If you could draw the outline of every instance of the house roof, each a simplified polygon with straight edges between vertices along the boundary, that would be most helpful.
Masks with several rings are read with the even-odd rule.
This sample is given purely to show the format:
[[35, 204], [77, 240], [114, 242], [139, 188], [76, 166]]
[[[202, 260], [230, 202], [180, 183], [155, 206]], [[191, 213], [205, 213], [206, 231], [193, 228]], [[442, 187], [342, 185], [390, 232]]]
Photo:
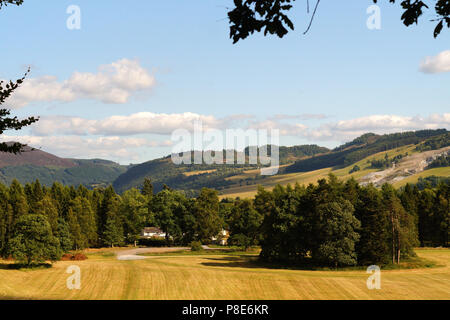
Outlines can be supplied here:
[[156, 227], [147, 227], [143, 229], [143, 232], [150, 233], [162, 233], [164, 232], [160, 229]]

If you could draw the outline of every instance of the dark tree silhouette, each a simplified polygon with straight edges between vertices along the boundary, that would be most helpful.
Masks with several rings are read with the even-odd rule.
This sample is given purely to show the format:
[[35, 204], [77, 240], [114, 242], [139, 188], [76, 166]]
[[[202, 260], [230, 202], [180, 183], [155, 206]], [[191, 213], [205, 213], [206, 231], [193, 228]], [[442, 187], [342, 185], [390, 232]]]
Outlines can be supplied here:
[[22, 4], [24, 0], [0, 0], [0, 10], [3, 6], [7, 6], [9, 4], [17, 5], [18, 6]]
[[[4, 133], [4, 131], [9, 130], [19, 130], [26, 126], [38, 121], [38, 118], [30, 117], [24, 120], [20, 120], [16, 117], [9, 117], [11, 113], [9, 109], [5, 109], [1, 107], [9, 96], [22, 84], [25, 78], [30, 70], [28, 70], [26, 74], [20, 79], [16, 80], [16, 82], [10, 81], [9, 82], [1, 81], [0, 82], [0, 135]], [[8, 143], [0, 143], [0, 152], [14, 153], [15, 154], [20, 153], [26, 145], [18, 143], [6, 144]], [[0, 0], [0, 9], [9, 4], [11, 4], [19, 6], [23, 4], [23, 0]]]
[[[235, 8], [228, 12], [228, 16], [230, 24], [230, 37], [235, 44], [240, 40], [246, 39], [250, 35], [254, 33], [263, 31], [265, 36], [268, 34], [275, 34], [282, 39], [290, 30], [294, 30], [294, 24], [287, 14], [292, 7], [295, 0], [234, 0]], [[430, 9], [433, 5], [427, 3], [434, 3], [435, 18], [430, 21], [438, 22], [434, 32], [435, 39], [440, 34], [445, 24], [450, 29], [450, 0], [430, 0], [426, 1], [414, 0], [404, 0], [399, 3], [404, 11], [400, 18], [407, 27], [413, 24], [418, 24], [419, 18], [424, 14], [424, 10]], [[312, 13], [311, 19], [305, 33], [308, 32], [315, 16], [321, 0], [316, 0], [314, 11]], [[308, 13], [310, 11], [309, 0], [306, 0]], [[390, 3], [396, 3], [396, 0], [389, 0]], [[374, 3], [378, 3], [378, 0], [373, 0]]]
[[[4, 131], [9, 130], [19, 130], [26, 126], [30, 125], [38, 121], [38, 118], [32, 117], [22, 120], [20, 120], [16, 117], [9, 117], [11, 113], [9, 109], [5, 109], [1, 107], [9, 96], [22, 84], [29, 71], [20, 79], [16, 80], [16, 82], [10, 81], [9, 82], [1, 81], [0, 82], [0, 135], [4, 133]], [[5, 143], [0, 143], [0, 152], [16, 153], [16, 154], [21, 152], [25, 146], [24, 144], [18, 143], [9, 144]]]

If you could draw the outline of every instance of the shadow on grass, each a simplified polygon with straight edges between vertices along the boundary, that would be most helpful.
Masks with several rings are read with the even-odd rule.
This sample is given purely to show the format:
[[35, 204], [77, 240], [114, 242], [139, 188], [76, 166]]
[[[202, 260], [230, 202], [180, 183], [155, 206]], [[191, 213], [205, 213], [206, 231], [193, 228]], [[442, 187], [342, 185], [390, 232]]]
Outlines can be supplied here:
[[[212, 262], [202, 262], [201, 264], [205, 266], [212, 267], [243, 268], [256, 269], [254, 268], [273, 269], [282, 270], [317, 271], [362, 271], [367, 269], [367, 266], [353, 266], [334, 268], [319, 266], [311, 261], [306, 260], [295, 263], [288, 263], [266, 262], [257, 257], [249, 255], [241, 255], [237, 256], [206, 258], [204, 259]], [[392, 265], [392, 264], [381, 266], [382, 269], [387, 270], [412, 269], [444, 267], [441, 265], [436, 264], [429, 260], [416, 257], [408, 259], [399, 265]]]
[[[202, 262], [201, 264], [205, 266], [214, 267], [244, 268], [254, 269], [259, 268], [267, 269], [288, 270], [303, 270], [307, 271], [320, 270], [333, 270], [326, 268], [321, 268], [310, 264], [304, 263], [301, 265], [273, 263], [263, 261], [258, 258], [260, 257], [242, 255], [237, 257], [206, 258], [206, 260], [210, 260], [212, 262]], [[362, 269], [362, 267], [356, 267], [354, 268]]]
[[33, 270], [48, 269], [52, 268], [52, 264], [46, 263], [33, 263], [29, 265], [21, 263], [10, 263], [6, 264], [0, 264], [0, 269], [5, 270]]

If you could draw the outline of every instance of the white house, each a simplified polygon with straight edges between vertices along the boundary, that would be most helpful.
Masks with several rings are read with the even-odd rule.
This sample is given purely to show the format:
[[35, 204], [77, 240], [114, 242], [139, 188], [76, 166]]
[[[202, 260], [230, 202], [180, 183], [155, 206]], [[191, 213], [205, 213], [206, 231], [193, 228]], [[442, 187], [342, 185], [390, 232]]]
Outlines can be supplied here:
[[146, 227], [141, 231], [141, 235], [142, 237], [151, 238], [165, 238], [166, 236], [166, 234], [160, 229], [156, 227]]
[[216, 237], [212, 237], [212, 241], [213, 241], [223, 246], [227, 245], [228, 239], [230, 235], [229, 236], [229, 231], [225, 230], [221, 230], [219, 234]]

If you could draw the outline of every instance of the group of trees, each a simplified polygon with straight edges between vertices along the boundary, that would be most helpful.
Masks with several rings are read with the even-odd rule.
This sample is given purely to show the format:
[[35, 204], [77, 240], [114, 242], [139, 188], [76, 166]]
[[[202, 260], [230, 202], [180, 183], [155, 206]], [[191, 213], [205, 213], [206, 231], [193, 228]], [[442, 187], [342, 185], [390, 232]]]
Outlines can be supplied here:
[[[36, 261], [34, 252], [44, 260], [57, 260], [64, 252], [92, 247], [111, 246], [136, 243], [144, 226], [158, 226], [167, 234], [167, 242], [187, 244], [194, 240], [207, 242], [221, 230], [224, 221], [219, 214], [219, 202], [217, 191], [209, 189], [203, 189], [197, 198], [188, 198], [181, 192], [166, 187], [160, 192], [154, 195], [152, 182], [146, 180], [141, 190], [133, 189], [127, 190], [120, 197], [112, 187], [89, 190], [83, 186], [75, 187], [64, 186], [56, 182], [50, 187], [41, 186], [39, 180], [24, 186], [14, 180], [9, 187], [0, 184], [0, 254], [4, 257], [10, 256], [25, 262]], [[24, 244], [23, 238], [34, 242]]]
[[[391, 157], [390, 159], [387, 153], [386, 153], [383, 159], [375, 159], [370, 161], [371, 167], [370, 165], [371, 168], [380, 169], [384, 170], [390, 167], [394, 164], [396, 164], [402, 160], [404, 156], [401, 154], [397, 155], [391, 159]], [[405, 155], [406, 156], [409, 154], [407, 153]]]
[[396, 190], [386, 183], [380, 191], [371, 185], [363, 187], [354, 180], [342, 182], [332, 175], [328, 180], [320, 180], [318, 185], [287, 187], [277, 186], [271, 192], [260, 187], [254, 199], [227, 199], [219, 200], [217, 191], [204, 188], [196, 198], [189, 198], [182, 192], [165, 187], [155, 195], [151, 181], [146, 179], [141, 189], [131, 189], [118, 196], [112, 187], [89, 190], [83, 186], [67, 187], [55, 182], [52, 187], [41, 186], [39, 181], [23, 186], [15, 180], [9, 187], [0, 184], [0, 252], [3, 257], [11, 256], [18, 260], [28, 263], [39, 260], [57, 260], [64, 252], [92, 247], [137, 244], [142, 229], [147, 226], [159, 226], [166, 234], [166, 244], [187, 245], [195, 241], [210, 243], [224, 228], [230, 232], [229, 244], [241, 246], [246, 249], [259, 243], [262, 248], [261, 257], [266, 260], [301, 263], [308, 262], [335, 267], [348, 265], [367, 264], [399, 263], [401, 258], [412, 255], [414, 245], [449, 246], [449, 184], [441, 184], [434, 188], [428, 186], [422, 189], [408, 185], [403, 190]]
[[440, 156], [433, 160], [427, 167], [427, 169], [442, 167], [446, 167], [450, 166], [450, 156], [448, 153]]
[[446, 134], [434, 137], [417, 146], [415, 149], [416, 149], [416, 151], [422, 152], [431, 150], [435, 150], [440, 149], [446, 147], [450, 145], [450, 134], [448, 131]]
[[403, 257], [414, 255], [413, 248], [418, 245], [448, 246], [450, 228], [449, 205], [450, 189], [448, 184], [441, 184], [436, 188], [426, 188], [422, 191], [410, 185], [401, 190], [397, 190], [387, 183], [379, 190], [372, 185], [360, 186], [353, 178], [344, 183], [337, 180], [333, 175], [327, 180], [320, 180], [318, 185], [287, 187], [277, 186], [270, 192], [260, 188], [254, 200], [256, 208], [266, 213], [261, 228], [261, 256], [264, 260], [297, 263], [309, 263], [334, 267], [361, 264], [361, 265], [376, 264], [399, 263]]
[[413, 246], [448, 246], [450, 225], [449, 210], [450, 189], [448, 184], [440, 184], [434, 188], [427, 186], [421, 190], [408, 184], [404, 189], [396, 190], [390, 185], [386, 184], [379, 190], [372, 186], [361, 186], [353, 179], [344, 183], [331, 175], [328, 180], [323, 179], [316, 185], [287, 187], [277, 186], [271, 192], [260, 187], [254, 199], [224, 199], [220, 202], [216, 190], [203, 188], [197, 198], [186, 197], [184, 193], [167, 187], [155, 194], [150, 180], [146, 179], [141, 189], [131, 189], [118, 196], [112, 187], [90, 190], [82, 186], [75, 188], [55, 183], [49, 188], [41, 185], [39, 181], [23, 186], [15, 180], [9, 187], [0, 184], [0, 252], [3, 257], [11, 256], [27, 263], [38, 260], [57, 260], [64, 252], [92, 247], [112, 246], [138, 243], [142, 229], [147, 226], [157, 226], [165, 232], [167, 244], [189, 244], [194, 241], [208, 243], [224, 229], [230, 232], [229, 244], [241, 246], [246, 249], [259, 243], [262, 249], [261, 256], [264, 260], [299, 263], [311, 263], [335, 267], [359, 264], [370, 264], [399, 263], [400, 259], [414, 254]]

